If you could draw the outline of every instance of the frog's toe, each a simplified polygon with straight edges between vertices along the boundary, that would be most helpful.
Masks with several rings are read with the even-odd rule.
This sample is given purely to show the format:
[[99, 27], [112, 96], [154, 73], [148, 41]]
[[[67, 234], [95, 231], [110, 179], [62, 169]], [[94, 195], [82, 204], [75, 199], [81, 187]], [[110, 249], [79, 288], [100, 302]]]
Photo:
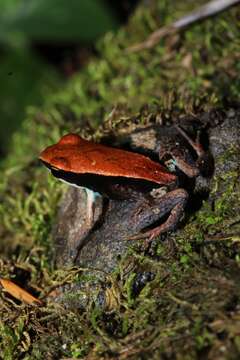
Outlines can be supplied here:
[[156, 229], [150, 230], [145, 232], [141, 232], [135, 235], [130, 236], [125, 240], [141, 240], [145, 239], [148, 242], [150, 242], [162, 232], [163, 231], [158, 231], [157, 227]]
[[135, 240], [140, 240], [145, 239], [149, 236], [145, 235], [147, 234], [145, 233], [140, 232], [140, 233], [127, 237], [126, 240], [132, 240], [130, 241]]

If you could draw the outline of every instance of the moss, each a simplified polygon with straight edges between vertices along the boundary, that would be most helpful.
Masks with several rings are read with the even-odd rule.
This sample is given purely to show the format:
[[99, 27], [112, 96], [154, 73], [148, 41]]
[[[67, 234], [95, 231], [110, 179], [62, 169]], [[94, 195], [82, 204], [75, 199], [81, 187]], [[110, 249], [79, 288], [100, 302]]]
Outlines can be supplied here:
[[[5, 176], [0, 179], [1, 252], [2, 258], [0, 265], [1, 276], [11, 277], [43, 296], [61, 283], [78, 281], [88, 276], [57, 272], [52, 265], [51, 232], [58, 200], [66, 188], [48, 176], [36, 160], [40, 150], [50, 143], [57, 141], [62, 134], [68, 131], [80, 131], [84, 136], [98, 139], [104, 135], [104, 127], [99, 126], [104, 120], [114, 128], [120, 122], [142, 121], [154, 114], [158, 119], [179, 116], [184, 113], [198, 113], [239, 99], [239, 55], [238, 26], [239, 8], [233, 8], [222, 14], [198, 24], [181, 34], [162, 41], [153, 49], [132, 54], [126, 50], [131, 44], [140, 41], [161, 24], [167, 24], [194, 7], [192, 1], [152, 1], [148, 7], [142, 5], [136, 11], [126, 28], [120, 29], [117, 34], [108, 34], [97, 44], [99, 56], [56, 93], [48, 95], [42, 108], [29, 108], [21, 130], [15, 134], [8, 158], [0, 165]], [[38, 310], [18, 306], [1, 294], [0, 337], [0, 348], [6, 359], [35, 359], [64, 357], [114, 358], [157, 359], [161, 357], [184, 359], [191, 359], [203, 356], [212, 359], [221, 357], [233, 358], [239, 355], [239, 342], [237, 338], [239, 323], [238, 301], [239, 295], [239, 282], [237, 274], [239, 267], [239, 251], [236, 236], [239, 231], [238, 224], [230, 223], [239, 207], [239, 184], [237, 171], [231, 170], [214, 179], [210, 200], [205, 202], [200, 210], [189, 218], [184, 228], [168, 237], [165, 242], [153, 244], [151, 249], [145, 254], [138, 245], [132, 247], [109, 281], [114, 291], [109, 291], [110, 310], [102, 310], [93, 301], [87, 312], [62, 309], [61, 305], [51, 304]], [[150, 270], [155, 276], [135, 295], [137, 273]], [[235, 153], [233, 148], [222, 156], [222, 162], [231, 160]]]

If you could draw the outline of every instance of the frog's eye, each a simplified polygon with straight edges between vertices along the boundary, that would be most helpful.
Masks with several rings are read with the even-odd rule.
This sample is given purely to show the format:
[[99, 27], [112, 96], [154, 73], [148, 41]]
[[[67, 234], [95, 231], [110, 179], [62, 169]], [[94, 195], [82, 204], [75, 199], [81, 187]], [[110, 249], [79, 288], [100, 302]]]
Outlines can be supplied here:
[[68, 158], [60, 157], [55, 157], [51, 159], [51, 168], [54, 170], [68, 170], [70, 168], [70, 164], [68, 160], [66, 159]]

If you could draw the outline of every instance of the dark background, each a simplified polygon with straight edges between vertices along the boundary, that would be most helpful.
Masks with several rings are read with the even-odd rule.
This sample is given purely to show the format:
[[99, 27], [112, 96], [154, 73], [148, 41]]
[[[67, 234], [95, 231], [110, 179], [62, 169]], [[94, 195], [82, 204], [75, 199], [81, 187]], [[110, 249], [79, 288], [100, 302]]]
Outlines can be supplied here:
[[0, 154], [1, 158], [8, 152], [11, 136], [21, 124], [25, 116], [26, 108], [32, 105], [41, 105], [45, 94], [48, 89], [56, 90], [72, 76], [94, 56], [98, 55], [95, 45], [96, 40], [110, 30], [114, 31], [123, 23], [127, 21], [138, 0], [125, 0], [114, 2], [107, 0], [33, 0], [29, 1], [7, 0], [2, 0], [0, 16], [0, 79], [1, 83], [0, 94]]

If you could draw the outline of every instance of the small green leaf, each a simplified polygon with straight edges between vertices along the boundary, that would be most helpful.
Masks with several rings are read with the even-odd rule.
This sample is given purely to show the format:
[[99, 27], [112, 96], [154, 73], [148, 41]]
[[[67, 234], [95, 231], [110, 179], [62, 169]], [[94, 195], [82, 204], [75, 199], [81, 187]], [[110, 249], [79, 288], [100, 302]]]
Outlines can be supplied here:
[[182, 255], [180, 259], [180, 262], [183, 264], [187, 264], [189, 262], [189, 258], [188, 255]]

